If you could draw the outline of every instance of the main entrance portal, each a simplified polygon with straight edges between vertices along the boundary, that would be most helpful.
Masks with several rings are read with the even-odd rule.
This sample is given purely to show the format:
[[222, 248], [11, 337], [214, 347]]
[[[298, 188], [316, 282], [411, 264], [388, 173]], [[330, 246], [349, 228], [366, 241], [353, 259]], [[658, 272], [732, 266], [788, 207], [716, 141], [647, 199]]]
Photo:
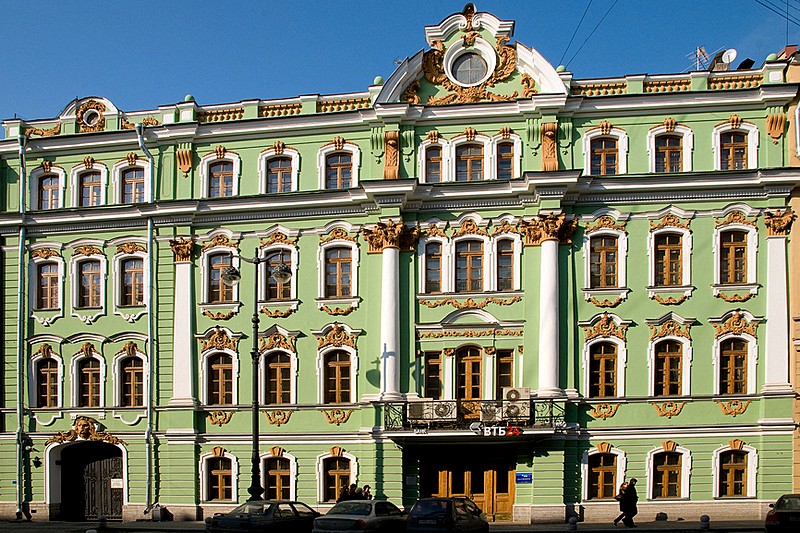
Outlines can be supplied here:
[[485, 450], [478, 448], [465, 453], [458, 453], [450, 447], [441, 449], [441, 453], [427, 454], [420, 458], [420, 492], [422, 497], [431, 496], [468, 496], [488, 515], [498, 519], [510, 519], [513, 513], [515, 468], [516, 461], [513, 456], [497, 455], [497, 450]]
[[101, 515], [111, 520], [122, 520], [123, 488], [123, 472], [122, 451], [114, 445], [100, 442], [83, 442], [65, 447], [61, 455], [62, 477], [62, 490], [61, 519], [75, 521], [87, 521], [95, 520]]

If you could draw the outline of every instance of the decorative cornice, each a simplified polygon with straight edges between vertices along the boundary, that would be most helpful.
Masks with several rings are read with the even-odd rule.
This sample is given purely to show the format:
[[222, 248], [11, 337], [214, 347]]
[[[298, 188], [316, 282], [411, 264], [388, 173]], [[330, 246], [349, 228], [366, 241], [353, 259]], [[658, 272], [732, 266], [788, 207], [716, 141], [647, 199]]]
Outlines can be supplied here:
[[666, 401], [661, 404], [657, 403], [651, 403], [657, 412], [659, 417], [664, 417], [670, 419], [675, 416], [678, 416], [687, 402]]
[[651, 219], [650, 224], [650, 231], [662, 229], [668, 227], [675, 227], [685, 229], [691, 231], [690, 225], [686, 222], [683, 222], [680, 218], [673, 214], [667, 214], [662, 218], [660, 222], [655, 223]]
[[73, 255], [85, 255], [89, 256], [94, 255], [103, 255], [103, 251], [94, 246], [90, 245], [83, 245], [75, 248]]
[[211, 349], [227, 349], [236, 353], [239, 339], [229, 337], [225, 330], [217, 326], [207, 338], [201, 339], [202, 351], [205, 351]]
[[352, 409], [347, 410], [338, 408], [328, 410], [321, 410], [326, 420], [329, 424], [336, 424], [337, 426], [347, 422], [354, 410]]
[[220, 312], [213, 312], [209, 310], [204, 310], [202, 315], [207, 317], [213, 320], [228, 320], [237, 314], [235, 310], [231, 310], [226, 313]]
[[716, 331], [715, 338], [718, 338], [723, 335], [730, 334], [741, 335], [739, 334], [745, 333], [755, 337], [756, 335], [757, 323], [750, 323], [745, 316], [737, 311], [735, 311], [726, 321], [721, 324], [713, 324]]
[[232, 241], [225, 235], [218, 234], [213, 237], [210, 241], [207, 241], [203, 244], [202, 249], [204, 251], [211, 248], [219, 246], [227, 247], [237, 249], [238, 245], [238, 241]]
[[234, 414], [234, 412], [227, 413], [223, 411], [210, 411], [207, 415], [207, 419], [210, 424], [220, 426], [226, 425], [231, 419]]
[[670, 319], [659, 326], [653, 325], [649, 325], [651, 333], [650, 337], [650, 341], [667, 336], [674, 336], [683, 337], [687, 339], [691, 339], [690, 333], [691, 325], [687, 324], [682, 327], [677, 321]]
[[764, 220], [767, 230], [767, 236], [786, 236], [796, 216], [790, 207], [783, 210], [777, 210], [773, 212], [767, 211], [764, 212]]
[[608, 313], [604, 313], [592, 326], [581, 326], [586, 335], [586, 341], [588, 341], [598, 337], [616, 337], [624, 341], [626, 340], [627, 325], [618, 325]]
[[334, 323], [325, 335], [316, 335], [318, 342], [318, 350], [327, 346], [339, 347], [344, 346], [348, 346], [355, 349], [356, 347], [357, 334], [348, 334], [346, 330], [338, 323]]
[[613, 217], [605, 215], [598, 218], [593, 225], [588, 225], [583, 233], [588, 234], [603, 229], [610, 229], [620, 231], [627, 235], [626, 226], [626, 222], [617, 223]]
[[335, 240], [344, 240], [352, 242], [357, 243], [357, 238], [350, 236], [346, 230], [342, 228], [335, 228], [326, 236], [320, 236], [320, 244], [323, 245]]
[[138, 252], [146, 252], [146, 248], [142, 245], [138, 243], [134, 242], [128, 242], [117, 246], [117, 250], [116, 253], [132, 254]]
[[380, 253], [386, 248], [397, 248], [403, 251], [412, 251], [416, 240], [419, 234], [419, 228], [410, 228], [402, 222], [398, 223], [390, 220], [385, 223], [379, 223], [370, 229], [366, 228], [362, 229], [362, 233], [368, 244], [368, 253]]
[[617, 412], [619, 408], [620, 404], [600, 403], [601, 404], [594, 405], [588, 413], [591, 416], [596, 419], [605, 420], [614, 416]]
[[192, 262], [192, 253], [194, 242], [192, 238], [186, 238], [181, 235], [178, 239], [170, 240], [169, 243], [171, 249], [174, 255], [174, 262]]
[[283, 349], [295, 353], [296, 351], [296, 336], [291, 335], [287, 337], [279, 332], [273, 332], [267, 339], [261, 338], [259, 351], [263, 352], [275, 349]]
[[723, 414], [729, 416], [736, 417], [737, 415], [741, 415], [745, 413], [752, 400], [741, 401], [743, 400], [734, 399], [726, 402], [724, 401], [716, 400]]
[[122, 444], [127, 445], [123, 440], [106, 432], [98, 432], [97, 429], [98, 422], [92, 418], [84, 416], [77, 416], [71, 430], [64, 432], [59, 432], [45, 441], [45, 445], [53, 443], [62, 444], [68, 442], [73, 442], [79, 440], [105, 442], [114, 445]]
[[488, 330], [451, 330], [432, 332], [421, 332], [416, 335], [420, 339], [432, 339], [454, 337], [452, 338], [472, 337], [514, 336], [521, 337], [525, 334], [523, 330], [504, 329], [490, 329]]
[[273, 425], [280, 426], [289, 422], [291, 416], [294, 411], [286, 410], [276, 409], [269, 411], [271, 410], [264, 411], [265, 417], [269, 424]]
[[471, 298], [467, 298], [464, 302], [460, 302], [455, 298], [448, 298], [441, 300], [434, 301], [421, 299], [419, 303], [424, 306], [432, 309], [440, 307], [445, 305], [449, 305], [457, 309], [482, 309], [490, 304], [495, 304], [505, 306], [521, 301], [521, 296], [516, 296], [506, 299], [495, 298], [491, 297], [478, 302]]
[[731, 211], [724, 219], [715, 217], [715, 229], [726, 225], [733, 224], [739, 224], [748, 225], [754, 227], [756, 226], [756, 222], [752, 220], [749, 220], [743, 212], [738, 210]]

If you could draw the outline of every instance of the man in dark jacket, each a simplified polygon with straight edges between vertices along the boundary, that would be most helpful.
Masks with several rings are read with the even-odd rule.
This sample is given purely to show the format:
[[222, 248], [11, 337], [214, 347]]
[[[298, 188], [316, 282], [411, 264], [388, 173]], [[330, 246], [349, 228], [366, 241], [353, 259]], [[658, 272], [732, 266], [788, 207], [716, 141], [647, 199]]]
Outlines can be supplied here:
[[620, 503], [620, 510], [625, 515], [622, 521], [626, 527], [637, 527], [633, 520], [634, 516], [639, 513], [637, 507], [638, 497], [637, 492], [635, 487], [637, 482], [637, 478], [632, 478], [628, 483], [626, 490], [622, 493]]

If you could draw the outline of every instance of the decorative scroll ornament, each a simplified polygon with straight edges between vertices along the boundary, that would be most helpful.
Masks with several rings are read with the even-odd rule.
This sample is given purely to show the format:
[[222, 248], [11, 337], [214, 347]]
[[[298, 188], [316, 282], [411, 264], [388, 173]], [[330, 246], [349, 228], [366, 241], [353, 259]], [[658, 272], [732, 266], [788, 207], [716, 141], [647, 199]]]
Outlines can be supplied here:
[[97, 351], [92, 343], [86, 341], [81, 347], [74, 355], [77, 356], [82, 356], [88, 358], [92, 357]]
[[354, 410], [352, 409], [347, 410], [336, 408], [337, 409], [326, 410], [322, 410], [326, 420], [330, 424], [336, 424], [337, 426], [347, 422]]
[[228, 320], [237, 314], [232, 310], [226, 313], [220, 312], [212, 312], [209, 310], [204, 310], [202, 314], [207, 317], [213, 320]]
[[35, 356], [38, 355], [45, 359], [52, 357], [56, 354], [49, 343], [43, 343], [39, 348], [33, 355]]
[[778, 114], [769, 114], [767, 117], [767, 133], [772, 138], [773, 144], [778, 144], [778, 140], [784, 132], [786, 121], [786, 115], [782, 113]]
[[502, 234], [510, 234], [512, 233], [517, 234], [521, 233], [516, 225], [512, 225], [509, 221], [505, 220], [502, 224], [493, 228], [492, 236], [496, 236]]
[[336, 307], [332, 308], [326, 305], [324, 305], [319, 309], [332, 316], [347, 316], [355, 310], [355, 306], [348, 306], [344, 308]]
[[421, 234], [427, 237], [435, 237], [448, 238], [447, 234], [440, 228], [436, 224], [432, 223], [427, 227], [429, 228], [421, 230]]
[[170, 247], [173, 252], [175, 262], [191, 262], [192, 251], [194, 243], [192, 238], [187, 239], [181, 236], [177, 239], [169, 241]]
[[44, 172], [47, 173], [51, 172], [53, 165], [51, 161], [47, 160], [43, 160], [40, 165]]
[[211, 349], [227, 349], [234, 352], [237, 350], [237, 346], [239, 339], [235, 339], [228, 336], [227, 332], [223, 329], [217, 326], [209, 337], [205, 339], [201, 339], [202, 347], [202, 352]]
[[420, 86], [419, 80], [415, 80], [405, 89], [400, 98], [401, 102], [405, 102], [413, 105], [417, 105], [421, 104], [421, 100], [419, 96]]
[[483, 348], [484, 353], [489, 356], [494, 356], [496, 353], [496, 348], [492, 346], [488, 346]]
[[597, 419], [605, 420], [614, 416], [619, 408], [620, 404], [601, 403], [596, 405], [590, 410], [588, 414], [594, 418]]
[[24, 134], [27, 138], [36, 135], [36, 136], [47, 137], [59, 135], [61, 132], [62, 123], [59, 123], [54, 126], [47, 129], [35, 128], [26, 129]]
[[737, 224], [748, 225], [753, 227], [757, 226], [756, 225], [755, 221], [749, 220], [743, 212], [738, 210], [731, 211], [724, 219], [715, 217], [715, 229], [726, 225], [733, 224]]
[[490, 329], [488, 330], [451, 330], [436, 332], [420, 332], [417, 336], [421, 339], [432, 339], [453, 337], [454, 338], [467, 337], [471, 338], [478, 337], [515, 336], [521, 337], [525, 334], [523, 330], [501, 329]]
[[751, 400], [744, 401], [735, 399], [726, 402], [717, 400], [717, 402], [723, 414], [729, 416], [736, 417], [737, 415], [741, 415], [745, 413], [747, 409], [751, 402]]
[[595, 447], [599, 453], [609, 453], [612, 447], [611, 443], [605, 442], [599, 442], [601, 443], [597, 443]]
[[678, 445], [675, 441], [670, 440], [662, 442], [662, 449], [667, 452], [673, 452], [677, 449]]
[[142, 245], [138, 243], [133, 242], [129, 242], [117, 246], [117, 253], [132, 254], [138, 252], [146, 252], [146, 248]]
[[357, 242], [357, 238], [350, 236], [346, 230], [342, 228], [335, 228], [325, 237], [320, 236], [320, 244], [325, 244], [332, 241], [337, 240], [346, 240], [352, 242]]
[[742, 450], [745, 443], [740, 439], [733, 439], [729, 441], [729, 446], [731, 450], [741, 451]]
[[653, 299], [659, 303], [663, 305], [679, 305], [689, 297], [684, 294], [677, 298], [671, 296], [663, 297], [658, 294], [654, 294]]
[[101, 102], [94, 100], [88, 100], [79, 106], [76, 112], [79, 125], [79, 132], [96, 132], [104, 130], [106, 121], [103, 114], [106, 110], [106, 106]]
[[339, 446], [335, 446], [330, 448], [330, 455], [333, 457], [342, 457], [345, 449]]
[[368, 253], [380, 253], [386, 248], [397, 248], [403, 251], [412, 251], [419, 232], [418, 228], [411, 229], [402, 222], [397, 223], [389, 219], [386, 223], [378, 223], [372, 229], [362, 228], [362, 233], [369, 246]]
[[270, 310], [262, 308], [260, 312], [271, 318], [285, 318], [289, 316], [295, 312], [295, 309], [290, 308], [286, 310]]
[[687, 402], [682, 402], [666, 401], [661, 404], [657, 403], [652, 403], [657, 412], [659, 417], [664, 417], [670, 419], [675, 416], [678, 416]]
[[593, 225], [588, 225], [585, 230], [585, 235], [603, 229], [610, 229], [620, 231], [626, 234], [626, 222], [617, 223], [613, 217], [605, 215], [598, 218]]
[[88, 256], [95, 255], [103, 255], [102, 251], [98, 248], [94, 246], [90, 245], [84, 245], [76, 248], [73, 255], [84, 255]]
[[296, 352], [296, 336], [286, 336], [278, 332], [273, 332], [267, 339], [261, 338], [260, 351], [267, 351], [275, 349], [283, 349], [292, 352]]
[[620, 304], [623, 300], [621, 296], [612, 301], [606, 298], [602, 300], [600, 300], [592, 295], [588, 301], [598, 307], [605, 308], [613, 308]]
[[47, 259], [51, 257], [61, 257], [60, 253], [53, 249], [49, 248], [39, 248], [31, 252], [31, 258], [38, 259]]
[[385, 156], [383, 177], [387, 180], [391, 180], [398, 179], [399, 175], [399, 163], [400, 141], [400, 136], [399, 131], [387, 131], [384, 135]]
[[223, 411], [210, 411], [207, 416], [208, 422], [213, 425], [222, 426], [228, 423], [231, 419], [234, 413], [235, 412], [226, 413]]
[[558, 138], [558, 122], [548, 122], [541, 125], [542, 153], [542, 170], [546, 172], [549, 171], [557, 171], [559, 166], [557, 150]]
[[433, 301], [427, 300], [419, 300], [419, 303], [429, 308], [437, 308], [446, 305], [450, 305], [457, 309], [482, 309], [490, 304], [494, 304], [506, 306], [521, 301], [521, 296], [516, 296], [507, 299], [493, 298], [487, 298], [479, 302], [474, 300], [473, 298], [467, 298], [463, 303], [454, 298], [449, 298], [442, 300]]
[[547, 240], [556, 240], [562, 244], [571, 244], [573, 234], [577, 224], [577, 220], [567, 220], [565, 212], [558, 214], [539, 214], [538, 218], [526, 223], [523, 221], [520, 226], [524, 240], [525, 246], [536, 246]]
[[691, 339], [690, 333], [691, 325], [687, 324], [683, 326], [674, 320], [670, 319], [659, 326], [649, 325], [651, 332], [650, 339], [651, 341], [666, 336], [676, 336]]
[[599, 320], [592, 326], [583, 326], [582, 328], [586, 335], [586, 341], [588, 341], [598, 337], [616, 337], [624, 341], [626, 340], [627, 325], [617, 325], [616, 323], [608, 313], [603, 313]]
[[156, 126], [160, 125], [160, 122], [155, 118], [151, 116], [152, 117], [145, 117], [141, 122], [142, 125], [147, 126]]
[[788, 208], [782, 211], [778, 210], [774, 212], [764, 211], [764, 220], [767, 230], [767, 236], [786, 236], [796, 216], [790, 208]]
[[714, 297], [720, 298], [725, 301], [731, 303], [739, 303], [747, 301], [755, 295], [749, 291], [744, 295], [736, 294], [728, 295], [722, 292], [718, 292]]
[[139, 351], [138, 345], [132, 341], [128, 341], [118, 353], [117, 351], [117, 355], [122, 354], [129, 356], [135, 356]]
[[262, 247], [267, 247], [272, 246], [276, 244], [282, 244], [290, 246], [296, 246], [297, 240], [295, 239], [291, 239], [284, 233], [279, 231], [274, 233], [265, 238], [263, 236], [260, 240]]
[[265, 417], [269, 424], [279, 426], [283, 425], [288, 423], [292, 415], [293, 411], [285, 410], [273, 410], [269, 411], [264, 411]]
[[715, 338], [728, 334], [740, 335], [745, 333], [755, 337], [756, 333], [757, 324], [749, 322], [744, 315], [737, 311], [732, 314], [732, 316], [722, 324], [713, 324], [716, 331]]
[[139, 156], [134, 152], [129, 152], [126, 156], [126, 160], [128, 164], [128, 165], [133, 166], [135, 165], [137, 161]]
[[95, 160], [92, 156], [86, 156], [83, 160], [83, 162], [86, 168], [91, 170], [94, 166]]
[[684, 229], [691, 230], [691, 229], [688, 223], [682, 221], [680, 218], [673, 214], [667, 214], [662, 218], [660, 222], [655, 223], [651, 219], [650, 224], [650, 231], [662, 229], [668, 227], [675, 227]]
[[346, 330], [338, 323], [334, 323], [325, 335], [316, 335], [318, 342], [318, 349], [328, 346], [340, 347], [343, 346], [348, 346], [355, 349], [356, 345], [357, 334], [348, 334]]
[[123, 440], [106, 432], [97, 432], [98, 423], [95, 419], [84, 416], [77, 416], [74, 422], [73, 428], [65, 432], [59, 432], [45, 441], [45, 445], [53, 443], [61, 444], [80, 440], [91, 441], [104, 442], [115, 445], [119, 444], [128, 445]]
[[229, 239], [226, 235], [221, 235], [219, 234], [214, 236], [211, 240], [204, 243], [202, 249], [202, 250], [206, 250], [211, 248], [220, 246], [232, 248], [236, 249], [238, 246], [238, 241], [233, 241]]
[[471, 219], [466, 219], [461, 225], [461, 227], [454, 231], [451, 237], [457, 237], [465, 235], [477, 235], [488, 236], [488, 232], [484, 229], [479, 227], [475, 221]]
[[535, 87], [535, 81], [529, 74], [525, 73], [521, 78], [520, 82], [523, 87], [521, 95], [522, 98], [528, 98], [532, 97], [538, 93]]
[[188, 174], [192, 167], [192, 158], [193, 160], [192, 150], [187, 148], [176, 149], [176, 160], [179, 168], [183, 174], [184, 177], [188, 177]]

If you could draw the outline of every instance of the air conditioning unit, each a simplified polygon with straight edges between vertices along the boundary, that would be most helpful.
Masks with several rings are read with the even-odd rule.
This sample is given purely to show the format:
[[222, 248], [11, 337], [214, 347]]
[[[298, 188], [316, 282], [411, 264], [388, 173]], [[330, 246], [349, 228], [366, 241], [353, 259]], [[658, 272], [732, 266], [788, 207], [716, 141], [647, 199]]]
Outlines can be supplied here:
[[530, 419], [530, 388], [526, 387], [513, 388], [509, 387], [503, 387], [503, 403], [502, 416], [503, 420], [516, 421], [526, 420]]
[[457, 419], [458, 411], [456, 401], [414, 401], [407, 404], [407, 417], [410, 422], [450, 421]]
[[508, 401], [525, 400], [530, 400], [530, 387], [503, 387], [502, 391], [503, 393], [503, 399]]
[[423, 401], [412, 401], [407, 404], [407, 416], [408, 420], [413, 422], [426, 420], [425, 413], [426, 415], [426, 408], [430, 403]]
[[496, 402], [485, 402], [481, 403], [480, 412], [480, 420], [483, 422], [498, 422], [502, 420], [503, 410], [501, 401]]

